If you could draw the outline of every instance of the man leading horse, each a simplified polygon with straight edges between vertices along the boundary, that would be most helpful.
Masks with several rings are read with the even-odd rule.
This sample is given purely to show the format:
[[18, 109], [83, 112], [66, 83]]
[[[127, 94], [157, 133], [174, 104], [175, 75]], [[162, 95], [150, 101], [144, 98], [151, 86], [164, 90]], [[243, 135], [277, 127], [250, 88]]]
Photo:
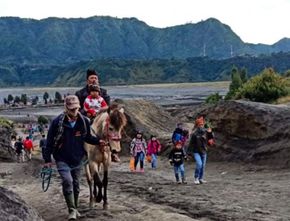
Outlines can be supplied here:
[[51, 157], [52, 154], [56, 162], [57, 169], [61, 177], [63, 194], [68, 208], [69, 215], [67, 220], [75, 220], [79, 214], [77, 210], [78, 204], [78, 200], [80, 189], [79, 185], [81, 172], [83, 165], [83, 159], [86, 154], [84, 147], [84, 142], [94, 145], [104, 146], [106, 142], [97, 136], [92, 136], [90, 128], [89, 120], [79, 112], [80, 105], [78, 97], [74, 95], [70, 95], [65, 98], [64, 107], [64, 112], [55, 118], [52, 122], [49, 129], [47, 137], [47, 145], [44, 151], [45, 167], [51, 167], [52, 160]]

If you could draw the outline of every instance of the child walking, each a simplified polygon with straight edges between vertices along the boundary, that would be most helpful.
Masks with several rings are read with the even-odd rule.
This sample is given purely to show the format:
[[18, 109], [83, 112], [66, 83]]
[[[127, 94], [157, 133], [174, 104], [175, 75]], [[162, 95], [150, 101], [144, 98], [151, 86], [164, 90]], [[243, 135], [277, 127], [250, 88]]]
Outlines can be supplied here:
[[159, 153], [161, 149], [161, 145], [160, 143], [157, 139], [155, 135], [151, 135], [151, 139], [148, 142], [148, 150], [147, 155], [151, 156], [151, 165], [152, 169], [156, 169], [157, 167], [157, 157], [158, 151]]
[[130, 148], [131, 150], [131, 155], [135, 158], [134, 163], [134, 171], [136, 171], [136, 168], [139, 161], [140, 161], [140, 172], [144, 173], [144, 161], [147, 149], [147, 146], [146, 141], [143, 137], [143, 135], [142, 131], [137, 131], [136, 135], [131, 142]]
[[[184, 160], [186, 160], [187, 159], [182, 147], [182, 142], [177, 142], [175, 145], [175, 146], [171, 151], [169, 155], [169, 160], [170, 164], [174, 166], [174, 170], [176, 181], [180, 185], [182, 181], [183, 184], [186, 184], [185, 173], [184, 164]], [[180, 182], [179, 174], [179, 172], [181, 176], [181, 180]]]

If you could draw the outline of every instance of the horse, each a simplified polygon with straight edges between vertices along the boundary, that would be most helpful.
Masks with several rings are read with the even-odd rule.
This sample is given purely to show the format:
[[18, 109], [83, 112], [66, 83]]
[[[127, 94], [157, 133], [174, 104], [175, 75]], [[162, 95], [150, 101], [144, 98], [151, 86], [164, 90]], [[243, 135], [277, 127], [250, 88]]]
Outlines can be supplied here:
[[[86, 176], [89, 187], [90, 195], [90, 209], [94, 206], [95, 202], [100, 203], [103, 199], [103, 209], [108, 209], [107, 194], [108, 176], [108, 172], [111, 161], [111, 150], [120, 150], [121, 133], [127, 122], [126, 116], [125, 116], [123, 108], [120, 108], [111, 106], [108, 111], [99, 113], [93, 121], [91, 125], [91, 129], [92, 133], [98, 136], [98, 137], [106, 142], [106, 144], [102, 146], [98, 145], [96, 146], [85, 143], [85, 150], [87, 151], [88, 161], [85, 167]], [[103, 169], [103, 180], [101, 180], [100, 175], [101, 169]], [[102, 187], [104, 191], [102, 193]], [[96, 185], [98, 188], [97, 190]]]

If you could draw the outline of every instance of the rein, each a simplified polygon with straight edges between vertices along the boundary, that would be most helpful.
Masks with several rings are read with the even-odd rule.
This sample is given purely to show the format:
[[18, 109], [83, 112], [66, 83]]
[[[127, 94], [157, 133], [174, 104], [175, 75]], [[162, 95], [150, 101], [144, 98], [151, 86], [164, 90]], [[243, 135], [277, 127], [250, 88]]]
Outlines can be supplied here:
[[53, 171], [61, 171], [66, 170], [71, 171], [79, 168], [87, 164], [88, 163], [88, 159], [86, 160], [81, 162], [81, 164], [75, 167], [74, 167], [67, 169], [59, 169], [57, 170], [50, 167], [44, 167], [41, 169], [40, 176], [42, 180], [42, 189], [45, 193], [47, 191], [50, 185], [51, 181], [51, 179]]

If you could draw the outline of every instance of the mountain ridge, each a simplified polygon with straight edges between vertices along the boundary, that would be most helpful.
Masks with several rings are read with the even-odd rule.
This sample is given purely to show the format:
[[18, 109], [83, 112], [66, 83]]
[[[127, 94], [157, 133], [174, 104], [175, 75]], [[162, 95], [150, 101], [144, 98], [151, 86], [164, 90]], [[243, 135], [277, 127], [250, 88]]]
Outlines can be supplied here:
[[248, 54], [256, 56], [262, 53], [271, 53], [290, 50], [290, 42], [282, 39], [273, 45], [264, 45], [244, 43], [238, 35], [231, 30], [230, 26], [223, 24], [219, 20], [212, 18], [196, 23], [191, 23], [163, 28], [158, 28], [147, 25], [146, 23], [135, 18], [115, 18], [108, 16], [94, 16], [86, 18], [60, 18], [52, 17], [40, 20], [32, 19], [24, 19], [17, 17], [0, 17], [0, 62], [16, 62], [25, 64], [30, 63], [42, 63], [55, 64], [68, 63], [95, 58], [149, 59], [156, 58], [182, 58], [202, 56], [206, 56], [217, 59], [223, 59], [239, 55]]

